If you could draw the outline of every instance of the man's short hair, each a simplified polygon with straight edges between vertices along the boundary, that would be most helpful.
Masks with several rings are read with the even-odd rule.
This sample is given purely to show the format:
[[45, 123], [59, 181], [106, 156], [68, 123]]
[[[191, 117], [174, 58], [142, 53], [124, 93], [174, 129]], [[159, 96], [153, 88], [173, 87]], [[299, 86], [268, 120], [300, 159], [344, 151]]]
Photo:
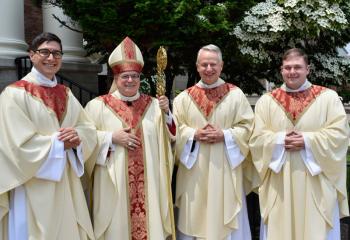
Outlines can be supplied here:
[[36, 51], [41, 44], [45, 42], [49, 42], [54, 41], [60, 44], [61, 51], [63, 51], [62, 46], [61, 39], [56, 35], [52, 33], [46, 32], [44, 32], [35, 37], [32, 42], [28, 49], [28, 51]]
[[302, 57], [307, 65], [309, 65], [309, 60], [307, 55], [302, 49], [298, 48], [292, 48], [288, 50], [283, 54], [282, 59], [282, 61], [288, 60], [286, 59], [291, 56], [295, 56]]
[[216, 52], [218, 56], [220, 62], [222, 62], [222, 53], [219, 47], [213, 44], [209, 44], [209, 45], [204, 46], [198, 51], [196, 63], [198, 63], [198, 59], [201, 52], [201, 51], [205, 50], [206, 51]]

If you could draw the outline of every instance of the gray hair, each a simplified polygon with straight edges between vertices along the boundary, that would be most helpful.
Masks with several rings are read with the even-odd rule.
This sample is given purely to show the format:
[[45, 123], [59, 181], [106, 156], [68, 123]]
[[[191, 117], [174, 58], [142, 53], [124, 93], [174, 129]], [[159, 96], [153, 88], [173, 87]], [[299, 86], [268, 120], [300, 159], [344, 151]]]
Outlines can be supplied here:
[[219, 47], [213, 44], [209, 44], [209, 45], [204, 46], [198, 51], [196, 63], [198, 63], [198, 59], [201, 52], [204, 51], [209, 51], [217, 53], [219, 59], [219, 63], [220, 62], [224, 61], [222, 59], [222, 53]]

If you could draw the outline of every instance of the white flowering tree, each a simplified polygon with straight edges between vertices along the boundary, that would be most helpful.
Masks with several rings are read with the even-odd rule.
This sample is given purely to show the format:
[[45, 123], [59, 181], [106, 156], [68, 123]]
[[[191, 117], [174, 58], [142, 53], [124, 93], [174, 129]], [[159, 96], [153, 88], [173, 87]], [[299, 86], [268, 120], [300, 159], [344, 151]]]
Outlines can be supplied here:
[[260, 78], [266, 78], [270, 81], [275, 81], [280, 78], [279, 69], [282, 54], [286, 50], [293, 47], [299, 47], [304, 49], [310, 58], [312, 72], [309, 76], [309, 80], [315, 83], [325, 85], [346, 85], [350, 79], [350, 58], [345, 58], [338, 55], [337, 49], [346, 45], [350, 40], [350, 0], [334, 0], [330, 1], [322, 0], [267, 0], [259, 3], [247, 11], [242, 21], [230, 32], [240, 40], [238, 46], [241, 53], [250, 59], [256, 70], [264, 67], [266, 71], [255, 72]]
[[[138, 45], [142, 51], [145, 63], [143, 70], [145, 78], [150, 80], [156, 69], [155, 57], [160, 44], [168, 50], [168, 65], [166, 70], [168, 93], [172, 86], [172, 81], [176, 75], [188, 73], [188, 86], [193, 85], [199, 78], [195, 64], [197, 51], [201, 46], [211, 43], [218, 45], [223, 51], [225, 63], [224, 72], [227, 80], [238, 85], [251, 84], [245, 88], [246, 92], [256, 86], [250, 81], [245, 81], [235, 76], [242, 76], [250, 66], [241, 59], [236, 45], [237, 39], [230, 33], [232, 29], [242, 18], [244, 12], [261, 0], [182, 0], [60, 0], [33, 0], [39, 6], [43, 1], [62, 8], [65, 14], [80, 25], [83, 36], [86, 43], [85, 47], [88, 53], [99, 53], [106, 56], [104, 62], [116, 46], [125, 36], [130, 36]], [[154, 91], [155, 87], [149, 87], [147, 81], [142, 81], [147, 85], [142, 85], [143, 89]], [[59, 22], [65, 27], [65, 21]], [[249, 75], [246, 79], [252, 79]]]

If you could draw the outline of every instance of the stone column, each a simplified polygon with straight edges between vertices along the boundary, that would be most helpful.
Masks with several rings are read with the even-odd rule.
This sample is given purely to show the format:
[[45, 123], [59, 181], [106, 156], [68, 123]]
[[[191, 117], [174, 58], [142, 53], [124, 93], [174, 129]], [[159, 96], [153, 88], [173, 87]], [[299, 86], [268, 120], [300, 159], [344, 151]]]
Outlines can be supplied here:
[[23, 0], [1, 0], [0, 5], [0, 14], [1, 18], [0, 23], [0, 58], [4, 59], [5, 58], [9, 59], [13, 59], [20, 56], [27, 55], [26, 51], [28, 46], [25, 42], [24, 29], [24, 4]]
[[68, 16], [64, 15], [63, 11], [61, 8], [48, 4], [44, 3], [42, 6], [43, 16], [43, 32], [51, 32], [57, 35], [62, 41], [63, 49], [64, 53], [63, 58], [63, 62], [76, 62], [85, 63], [89, 62], [87, 58], [85, 58], [86, 53], [83, 47], [83, 37], [81, 33], [71, 30], [63, 25], [56, 19], [53, 17], [55, 16], [66, 23], [73, 29], [80, 29]]
[[[57, 35], [62, 41], [62, 45], [64, 54], [62, 67], [59, 73], [62, 76], [85, 87], [94, 92], [97, 92], [98, 88], [98, 74], [102, 69], [102, 65], [91, 63], [86, 56], [85, 58], [86, 52], [83, 48], [83, 35], [80, 33], [72, 30], [61, 24], [54, 16], [67, 23], [72, 29], [80, 29], [69, 17], [64, 14], [62, 9], [58, 7], [45, 3], [42, 4], [43, 17], [43, 32], [51, 32]], [[74, 89], [71, 90], [75, 93]]]
[[25, 43], [24, 28], [24, 4], [23, 0], [0, 0], [0, 14], [1, 18], [0, 23], [0, 93], [5, 86], [6, 86], [17, 79], [17, 75], [16, 68], [13, 60], [17, 57], [27, 56], [27, 49], [28, 45]]

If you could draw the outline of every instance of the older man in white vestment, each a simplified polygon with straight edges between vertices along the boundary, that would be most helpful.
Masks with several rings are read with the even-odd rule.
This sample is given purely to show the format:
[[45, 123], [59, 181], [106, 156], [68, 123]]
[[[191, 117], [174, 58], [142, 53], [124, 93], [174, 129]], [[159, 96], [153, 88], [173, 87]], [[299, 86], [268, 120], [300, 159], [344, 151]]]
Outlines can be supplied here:
[[201, 78], [200, 82], [179, 94], [174, 100], [174, 114], [178, 128], [178, 136], [176, 144], [176, 154], [180, 162], [177, 175], [176, 188], [176, 205], [178, 209], [178, 239], [183, 240], [205, 239], [210, 240], [250, 240], [251, 236], [248, 219], [243, 185], [243, 162], [248, 154], [248, 140], [250, 136], [254, 117], [253, 112], [246, 97], [238, 87], [224, 82], [220, 77], [223, 66], [221, 50], [216, 46], [211, 44], [199, 49], [197, 60], [197, 70]]
[[[173, 160], [170, 142], [175, 139], [176, 128], [169, 110], [169, 101], [164, 95], [157, 99], [139, 92], [141, 71], [144, 64], [141, 52], [137, 45], [127, 36], [115, 49], [111, 54], [108, 62], [114, 73], [114, 81], [109, 93], [94, 99], [87, 104], [86, 109], [94, 121], [98, 132], [98, 144], [94, 153], [87, 163], [94, 177], [93, 211], [94, 227], [96, 239], [103, 240], [127, 239], [144, 240], [164, 240], [172, 233], [170, 208], [172, 200], [168, 194]], [[163, 122], [163, 118], [168, 120]]]
[[254, 163], [263, 181], [259, 189], [260, 206], [262, 218], [261, 239], [278, 240], [282, 239], [287, 240], [340, 240], [339, 218], [348, 215], [348, 205], [346, 187], [346, 157], [349, 133], [347, 117], [342, 104], [336, 92], [327, 88], [311, 84], [306, 78], [309, 73], [308, 56], [300, 49], [295, 48], [287, 51], [284, 55], [282, 61], [281, 72], [284, 82], [282, 86], [262, 96], [258, 101], [255, 108], [255, 126], [253, 134], [250, 140], [250, 147]]
[[0, 97], [0, 170], [0, 240], [17, 240], [34, 239], [32, 240], [94, 239], [92, 227], [83, 191], [79, 177], [84, 173], [84, 161], [91, 153], [96, 143], [96, 131], [92, 123], [88, 118], [80, 104], [67, 87], [57, 83], [55, 75], [62, 65], [62, 48], [61, 41], [56, 35], [49, 33], [42, 33], [34, 39], [29, 51], [29, 55], [33, 65], [31, 72], [22, 79], [6, 87]]

